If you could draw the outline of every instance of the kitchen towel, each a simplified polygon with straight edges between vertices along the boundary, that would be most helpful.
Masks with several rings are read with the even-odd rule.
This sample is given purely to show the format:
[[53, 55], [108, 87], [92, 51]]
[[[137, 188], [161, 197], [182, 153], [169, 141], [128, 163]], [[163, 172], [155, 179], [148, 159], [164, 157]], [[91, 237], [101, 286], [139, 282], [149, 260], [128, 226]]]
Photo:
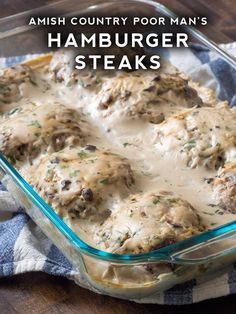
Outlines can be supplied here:
[[[16, 274], [32, 271], [42, 271], [54, 275], [64, 276], [75, 281], [77, 284], [91, 289], [78, 272], [55, 246], [50, 241], [24, 212], [24, 210], [12, 197], [2, 184], [0, 185], [0, 277], [9, 276]], [[219, 97], [222, 99], [228, 100], [231, 106], [236, 105], [236, 71], [231, 68], [227, 63], [205, 48], [195, 44], [192, 49], [178, 50], [173, 49], [169, 51], [165, 52], [167, 58], [177, 66], [203, 85], [215, 89]], [[228, 272], [217, 276], [217, 278], [210, 278], [202, 280], [192, 280], [188, 282], [174, 287], [163, 293], [159, 293], [145, 298], [133, 301], [145, 303], [172, 304], [178, 305], [195, 303], [203, 300], [236, 293], [236, 264], [231, 266]], [[4, 59], [0, 59], [0, 67], [9, 66], [20, 62], [32, 56], [13, 57]], [[226, 44], [221, 46], [232, 54], [236, 56], [236, 43]]]

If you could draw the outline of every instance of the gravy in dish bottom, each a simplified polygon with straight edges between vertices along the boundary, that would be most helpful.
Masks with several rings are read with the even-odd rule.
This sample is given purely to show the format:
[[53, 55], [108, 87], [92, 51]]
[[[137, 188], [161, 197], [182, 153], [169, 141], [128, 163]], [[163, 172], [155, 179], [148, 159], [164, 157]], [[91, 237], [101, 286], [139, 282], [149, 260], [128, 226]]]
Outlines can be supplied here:
[[[229, 109], [226, 103], [217, 103], [212, 92], [192, 82], [167, 62], [159, 72], [130, 72], [108, 73], [100, 71], [74, 72], [67, 52], [56, 52], [50, 64], [37, 69], [31, 69], [28, 65], [3, 71], [0, 77], [1, 91], [1, 100], [0, 150], [12, 161], [23, 176], [35, 189], [39, 194], [85, 242], [96, 248], [116, 253], [143, 253], [170, 244], [233, 220], [235, 207], [229, 206], [217, 198], [217, 183], [225, 166], [236, 159], [236, 142], [235, 109]], [[208, 152], [199, 163], [188, 162], [188, 155], [194, 156], [196, 148], [198, 156], [208, 148]], [[231, 192], [225, 195], [228, 202], [236, 196]], [[191, 116], [187, 125], [183, 123], [184, 117]], [[218, 163], [211, 163], [212, 157], [220, 159]], [[57, 104], [60, 109], [64, 114], [55, 111]], [[229, 144], [224, 146], [226, 139], [230, 139]], [[201, 119], [195, 119], [200, 111]], [[235, 181], [232, 181], [233, 188], [235, 192]], [[217, 123], [212, 117], [217, 115]], [[221, 181], [227, 191], [228, 186]], [[102, 268], [103, 278], [106, 272]], [[208, 140], [206, 146], [205, 136]], [[218, 150], [221, 154], [216, 156]]]

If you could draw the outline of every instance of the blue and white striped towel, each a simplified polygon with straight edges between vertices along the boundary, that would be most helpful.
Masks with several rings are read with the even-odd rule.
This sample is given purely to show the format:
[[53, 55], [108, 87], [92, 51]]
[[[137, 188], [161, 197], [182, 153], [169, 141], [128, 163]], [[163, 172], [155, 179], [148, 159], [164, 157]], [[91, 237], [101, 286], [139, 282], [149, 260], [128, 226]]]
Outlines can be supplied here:
[[[50, 274], [64, 276], [75, 281], [79, 285], [89, 288], [83, 280], [80, 275], [63, 255], [28, 217], [0, 183], [0, 277], [7, 276], [32, 271], [42, 271]], [[172, 50], [168, 53], [168, 57], [172, 62], [194, 78], [194, 80], [199, 81], [204, 85], [216, 89], [221, 99], [225, 99], [229, 101], [231, 105], [236, 105], [236, 72], [222, 60], [218, 59], [214, 54], [199, 46], [195, 46], [192, 52], [188, 51]], [[236, 264], [229, 269], [228, 273], [218, 276], [217, 279], [212, 279], [202, 282], [198, 280], [193, 280], [189, 282], [175, 287], [163, 293], [153, 295], [144, 299], [136, 300], [137, 302], [167, 304], [189, 304], [208, 299], [236, 293]], [[0, 59], [0, 66], [9, 66], [24, 60], [27, 57], [14, 57], [16, 58]], [[229, 50], [232, 54], [236, 55], [236, 43], [224, 45], [223, 48]]]

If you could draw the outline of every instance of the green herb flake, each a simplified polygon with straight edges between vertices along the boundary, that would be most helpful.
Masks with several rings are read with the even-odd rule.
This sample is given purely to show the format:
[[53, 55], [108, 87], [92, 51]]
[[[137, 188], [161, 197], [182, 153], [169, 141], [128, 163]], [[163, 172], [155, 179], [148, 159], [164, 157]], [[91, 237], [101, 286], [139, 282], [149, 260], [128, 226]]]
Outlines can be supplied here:
[[110, 183], [108, 178], [104, 178], [106, 179], [100, 180], [100, 183], [104, 185], [108, 185]]
[[172, 203], [177, 203], [178, 200], [175, 198], [170, 198], [166, 200], [169, 202]]
[[159, 203], [161, 201], [157, 198], [156, 197], [153, 201], [154, 206], [155, 205]]
[[17, 112], [21, 112], [22, 110], [22, 108], [21, 107], [17, 107], [15, 108], [14, 108], [8, 112], [9, 117], [11, 115], [12, 115]]
[[127, 143], [123, 143], [123, 147], [126, 148], [127, 146], [131, 146], [132, 144], [125, 142]]
[[62, 166], [61, 164], [61, 169], [65, 169], [69, 167], [68, 166], [67, 164], [63, 164]]
[[195, 147], [196, 145], [196, 140], [192, 139], [190, 140], [185, 143], [184, 143], [183, 147], [184, 145], [184, 148], [189, 150]]
[[74, 171], [69, 174], [70, 178], [77, 177], [79, 175], [80, 171], [78, 170], [76, 170]]
[[218, 207], [218, 205], [214, 204], [206, 204], [210, 207]]
[[34, 152], [39, 150], [39, 146], [33, 145], [32, 148], [33, 153]]
[[42, 128], [42, 127], [39, 122], [38, 120], [34, 120], [30, 122], [31, 123], [27, 125], [29, 126], [33, 126], [37, 128]]
[[0, 94], [5, 94], [10, 92], [11, 91], [10, 87], [3, 84], [0, 84]]
[[85, 151], [82, 151], [78, 152], [78, 154], [79, 158], [83, 159], [87, 157], [88, 155]]

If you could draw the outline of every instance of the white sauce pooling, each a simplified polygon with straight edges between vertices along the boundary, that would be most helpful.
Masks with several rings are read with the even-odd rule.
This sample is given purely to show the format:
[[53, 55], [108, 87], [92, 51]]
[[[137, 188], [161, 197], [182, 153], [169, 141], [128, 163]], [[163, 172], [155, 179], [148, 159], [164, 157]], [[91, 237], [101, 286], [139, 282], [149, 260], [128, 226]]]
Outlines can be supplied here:
[[[235, 148], [235, 110], [226, 108], [207, 106], [203, 104], [197, 93], [183, 77], [185, 77], [169, 64], [164, 66], [160, 73], [112, 73], [95, 72], [78, 74], [74, 72], [66, 57], [56, 59], [56, 54], [49, 71], [47, 67], [33, 71], [35, 80], [31, 89], [27, 89], [27, 96], [7, 98], [1, 106], [2, 116], [0, 129], [4, 127], [0, 140], [0, 148], [6, 155], [17, 147], [18, 143], [34, 145], [35, 139], [32, 135], [32, 129], [39, 138], [45, 130], [52, 135], [57, 127], [64, 140], [60, 149], [43, 149], [32, 160], [15, 157], [16, 166], [22, 174], [35, 188], [38, 192], [82, 239], [91, 245], [101, 249], [116, 252], [135, 253], [147, 251], [177, 241], [234, 219], [233, 211], [227, 211], [217, 199], [213, 188], [217, 183], [217, 176], [226, 163], [236, 159]], [[59, 121], [55, 118], [48, 124], [46, 114], [60, 109], [65, 112]], [[13, 125], [14, 141], [10, 138], [8, 146], [2, 146], [7, 141], [3, 133]], [[23, 129], [27, 119], [34, 122], [27, 128]], [[5, 78], [2, 82], [7, 86], [12, 82]], [[73, 140], [77, 130], [79, 134], [77, 142]], [[51, 144], [47, 134], [46, 146]], [[14, 111], [9, 118], [9, 108]], [[61, 104], [55, 110], [56, 102]], [[144, 223], [146, 229], [140, 230]], [[86, 143], [91, 146], [86, 150]], [[204, 92], [199, 86], [200, 94]], [[38, 108], [35, 113], [32, 107]]]

